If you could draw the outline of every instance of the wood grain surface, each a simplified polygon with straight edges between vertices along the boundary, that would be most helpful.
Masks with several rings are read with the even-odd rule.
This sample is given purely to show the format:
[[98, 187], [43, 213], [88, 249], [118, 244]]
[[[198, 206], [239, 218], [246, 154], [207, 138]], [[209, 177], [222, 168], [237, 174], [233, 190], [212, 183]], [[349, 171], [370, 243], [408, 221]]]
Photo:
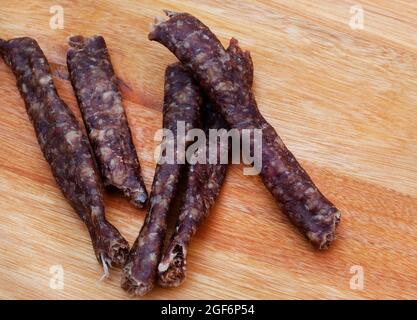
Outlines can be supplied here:
[[[164, 47], [147, 40], [149, 24], [166, 9], [189, 12], [204, 20], [226, 45], [231, 36], [238, 38], [242, 47], [251, 51], [255, 66], [255, 93], [261, 111], [276, 129], [321, 189], [343, 212], [337, 240], [327, 252], [316, 252], [288, 222], [258, 177], [242, 176], [242, 165], [231, 166], [220, 196], [208, 220], [197, 234], [190, 249], [188, 280], [178, 289], [155, 289], [146, 299], [176, 299], [231, 298], [244, 299], [355, 298], [417, 298], [417, 74], [417, 3], [413, 1], [370, 0], [352, 1], [343, 0], [207, 1], [8, 1], [0, 3], [0, 37], [6, 39], [18, 36], [35, 37], [52, 65], [55, 83], [61, 96], [79, 117], [79, 112], [67, 75], [66, 64], [67, 38], [74, 34], [105, 36], [120, 84], [147, 186], [151, 186], [154, 170], [154, 134], [161, 126], [164, 68], [176, 59]], [[110, 279], [100, 282], [101, 268], [94, 256], [86, 228], [63, 198], [41, 153], [10, 70], [0, 61], [0, 298], [49, 299], [77, 298], [86, 299], [125, 299], [130, 298], [120, 287], [120, 271], [112, 271]], [[116, 193], [106, 196], [107, 215], [132, 244], [144, 219], [145, 211], [136, 210]], [[58, 4], [64, 8], [64, 29], [50, 29], [50, 7]], [[361, 4], [364, 10], [364, 29], [352, 29], [349, 25], [352, 15], [351, 6]], [[64, 271], [64, 289], [50, 288], [52, 266], [61, 265]], [[350, 285], [357, 265], [365, 272], [363, 289]]]

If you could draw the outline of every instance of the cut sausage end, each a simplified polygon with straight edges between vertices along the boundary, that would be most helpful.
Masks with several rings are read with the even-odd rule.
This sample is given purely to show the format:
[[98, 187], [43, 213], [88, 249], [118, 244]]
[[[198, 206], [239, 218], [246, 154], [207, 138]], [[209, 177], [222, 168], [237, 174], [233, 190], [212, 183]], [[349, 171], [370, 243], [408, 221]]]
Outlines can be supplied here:
[[122, 267], [126, 263], [129, 253], [130, 248], [128, 243], [121, 235], [114, 226], [107, 222], [99, 228], [96, 235], [97, 241], [95, 246], [96, 250], [96, 255], [100, 263], [109, 267], [113, 266], [118, 267]]
[[159, 275], [158, 282], [162, 287], [176, 287], [180, 285], [184, 281], [186, 274], [186, 262], [184, 249], [181, 244], [176, 244], [173, 248], [168, 254], [165, 259], [164, 258], [158, 267], [158, 271]]
[[187, 13], [176, 12], [167, 10], [163, 10], [166, 16], [158, 16], [154, 18], [154, 22], [150, 24], [150, 32], [148, 36], [148, 39], [151, 40], [155, 40], [155, 32], [157, 27], [175, 17], [179, 15], [187, 15]]
[[318, 235], [317, 234], [309, 233], [308, 232], [307, 237], [312, 243], [314, 245], [319, 249], [317, 250], [325, 250], [329, 248], [331, 243], [336, 239], [335, 232], [336, 234], [336, 229], [340, 221], [341, 213], [340, 211], [336, 211], [334, 214], [334, 219], [333, 224], [329, 231], [328, 232], [324, 232]]
[[164, 11], [167, 15], [168, 17], [160, 16], [155, 17], [153, 22], [151, 24], [150, 22], [149, 32], [150, 32], [148, 36], [149, 40], [153, 40], [154, 39], [153, 34], [156, 28], [161, 24], [169, 20], [169, 15], [166, 12], [168, 12], [164, 10]]
[[68, 42], [69, 46], [74, 48], [78, 48], [78, 49], [83, 47], [85, 43], [85, 38], [83, 36], [79, 35], [77, 35], [69, 37]]
[[153, 288], [153, 284], [151, 283], [144, 283], [139, 280], [135, 279], [132, 275], [131, 268], [128, 266], [126, 266], [123, 271], [122, 277], [121, 280], [121, 286], [124, 290], [133, 295], [139, 296], [143, 296], [150, 292]]
[[125, 263], [127, 259], [129, 252], [129, 246], [126, 244], [120, 244], [118, 243], [111, 247], [111, 254], [110, 258], [113, 264], [118, 267], [122, 267]]
[[106, 269], [104, 266], [106, 266], [109, 268], [113, 266], [118, 267], [122, 267], [126, 262], [129, 252], [129, 245], [123, 239], [112, 244], [107, 251], [108, 252], [103, 251], [99, 253], [99, 262], [103, 264], [103, 266], [103, 268], [106, 274]]

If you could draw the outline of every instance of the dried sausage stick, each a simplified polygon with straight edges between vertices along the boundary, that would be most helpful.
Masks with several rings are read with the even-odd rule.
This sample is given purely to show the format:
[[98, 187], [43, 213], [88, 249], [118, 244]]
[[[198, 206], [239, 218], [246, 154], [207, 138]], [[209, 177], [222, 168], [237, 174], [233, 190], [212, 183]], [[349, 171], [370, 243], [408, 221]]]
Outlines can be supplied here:
[[[182, 198], [182, 203], [175, 231], [163, 256], [158, 266], [158, 276], [159, 284], [164, 287], [177, 287], [183, 282], [186, 276], [187, 254], [191, 239], [203, 221], [207, 218], [210, 209], [219, 193], [226, 174], [227, 164], [220, 164], [220, 153], [229, 151], [227, 145], [223, 145], [217, 139], [217, 156], [218, 164], [209, 164], [209, 129], [227, 129], [228, 127], [223, 117], [214, 106], [206, 100], [203, 110], [204, 127], [206, 133], [207, 145], [206, 164], [197, 163], [188, 167], [187, 174], [186, 188]], [[236, 42], [233, 38], [227, 51], [228, 51], [246, 80], [249, 87], [252, 87], [253, 77], [253, 65], [249, 53], [241, 51]]]
[[[226, 173], [227, 164], [208, 164], [209, 150], [208, 129], [226, 129], [227, 125], [220, 113], [216, 112], [211, 104], [207, 103], [204, 109], [204, 119], [207, 142], [207, 151], [206, 158], [207, 164], [197, 163], [193, 165], [189, 165], [187, 172], [186, 188], [182, 198], [182, 203], [174, 234], [158, 266], [158, 270], [159, 284], [164, 287], [175, 287], [180, 285], [185, 278], [187, 253], [191, 238], [208, 215], [211, 208], [219, 192]], [[227, 152], [227, 146], [221, 145], [218, 140], [217, 151], [217, 159], [220, 160], [220, 152]]]
[[259, 111], [252, 91], [236, 65], [235, 61], [223, 47], [215, 35], [200, 21], [191, 15], [186, 13], [166, 12], [168, 20], [156, 22], [148, 38], [160, 42], [176, 55], [179, 60], [184, 64], [197, 80], [201, 87], [213, 102], [220, 107], [222, 113], [231, 128], [235, 128], [239, 130], [248, 129], [262, 129], [262, 167], [260, 175], [265, 185], [275, 198], [291, 221], [308, 239], [317, 249], [324, 249], [328, 247], [335, 237], [335, 230], [340, 218], [340, 212], [329, 200], [324, 197], [269, 123], [262, 116]]
[[97, 259], [103, 264], [105, 275], [111, 264], [122, 266], [126, 260], [129, 249], [128, 243], [115, 228], [105, 218], [101, 183], [91, 154], [88, 140], [75, 117], [68, 107], [59, 97], [53, 82], [49, 65], [41, 49], [35, 40], [27, 37], [6, 41], [0, 40], [0, 54], [16, 76], [18, 89], [24, 100], [27, 112], [32, 122], [42, 151], [51, 168], [53, 174], [64, 195], [86, 225], [89, 232]]
[[[157, 164], [153, 182], [150, 203], [150, 208], [138, 237], [135, 242], [130, 252], [128, 260], [123, 270], [122, 281], [122, 288], [137, 295], [144, 295], [153, 288], [155, 280], [157, 267], [161, 254], [163, 243], [165, 239], [167, 224], [167, 219], [172, 201], [177, 191], [179, 178], [184, 166], [177, 161], [173, 164]], [[176, 63], [167, 67], [165, 75], [165, 90], [163, 112], [163, 128], [171, 131], [174, 135], [173, 146], [178, 159], [185, 156], [177, 147], [178, 143], [177, 139], [178, 121], [184, 121], [186, 134], [191, 129], [199, 126], [201, 101], [200, 91], [181, 64]]]
[[133, 143], [131, 133], [126, 116], [116, 78], [104, 39], [100, 36], [94, 36], [90, 38], [85, 38], [81, 36], [72, 36], [69, 41], [70, 48], [67, 54], [67, 63], [71, 80], [97, 162], [106, 186], [112, 186], [122, 191], [125, 196], [138, 208], [142, 208], [146, 205], [148, 197], [144, 183], [140, 173], [140, 166], [135, 147]]

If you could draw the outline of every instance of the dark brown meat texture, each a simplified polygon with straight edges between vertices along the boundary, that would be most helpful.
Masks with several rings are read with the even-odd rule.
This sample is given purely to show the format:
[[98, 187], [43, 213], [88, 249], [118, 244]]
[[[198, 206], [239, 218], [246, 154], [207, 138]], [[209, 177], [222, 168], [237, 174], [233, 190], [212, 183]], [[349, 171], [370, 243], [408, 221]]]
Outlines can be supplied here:
[[133, 143], [131, 133], [126, 116], [116, 78], [104, 39], [100, 36], [94, 36], [90, 38], [85, 38], [81, 36], [70, 37], [69, 43], [70, 47], [67, 54], [67, 63], [71, 80], [97, 162], [105, 185], [114, 187], [121, 191], [137, 208], [142, 208], [146, 205], [148, 197], [144, 182], [140, 173], [140, 166], [135, 147]]
[[182, 196], [180, 212], [177, 222], [175, 231], [163, 256], [158, 266], [159, 284], [164, 287], [175, 287], [181, 284], [185, 278], [186, 273], [187, 253], [191, 238], [196, 232], [201, 223], [206, 219], [213, 204], [221, 188], [226, 172], [227, 164], [220, 164], [220, 152], [228, 152], [228, 144], [220, 144], [220, 139], [217, 140], [217, 146], [216, 157], [219, 162], [216, 164], [209, 164], [209, 129], [226, 129], [227, 125], [220, 113], [218, 113], [210, 103], [206, 103], [203, 117], [207, 141], [206, 156], [206, 164], [200, 163], [189, 165], [187, 169], [186, 188]]
[[[203, 98], [205, 102], [202, 109], [204, 126], [206, 137], [206, 164], [198, 163], [189, 166], [187, 170], [187, 176], [185, 192], [182, 196], [180, 212], [174, 233], [164, 254], [159, 264], [158, 268], [159, 284], [164, 287], [175, 287], [180, 285], [184, 281], [186, 276], [187, 256], [188, 249], [192, 237], [202, 223], [207, 218], [210, 209], [219, 193], [226, 174], [227, 164], [220, 164], [220, 153], [229, 153], [229, 145], [222, 145], [220, 139], [217, 139], [216, 159], [219, 163], [213, 164], [209, 163], [209, 154], [210, 150], [209, 131], [211, 129], [219, 130], [229, 128], [223, 117], [219, 112], [208, 100]], [[253, 77], [253, 64], [249, 54], [240, 50], [236, 45], [236, 42], [232, 40], [231, 44], [227, 50], [235, 61], [245, 80], [249, 87], [252, 87]]]
[[167, 228], [167, 218], [178, 187], [178, 181], [185, 165], [178, 162], [186, 156], [177, 147], [177, 127], [178, 121], [185, 121], [185, 132], [199, 126], [201, 101], [199, 89], [192, 81], [184, 68], [179, 63], [167, 67], [165, 75], [165, 90], [163, 112], [163, 128], [171, 131], [174, 135], [174, 140], [165, 143], [174, 143], [174, 147], [177, 158], [174, 164], [157, 164], [153, 182], [150, 201], [150, 208], [139, 234], [132, 248], [127, 262], [123, 270], [122, 281], [122, 288], [137, 295], [143, 295], [147, 293], [153, 288], [156, 276], [157, 266], [160, 259]]
[[[262, 116], [259, 111], [252, 91], [235, 60], [230, 53], [226, 51], [215, 35], [200, 21], [191, 15], [186, 13], [166, 12], [168, 16], [167, 20], [155, 24], [148, 39], [158, 41], [172, 51], [194, 76], [211, 101], [220, 107], [221, 112], [231, 128], [235, 128], [239, 130], [248, 129], [262, 129], [262, 167], [260, 175], [265, 185], [275, 198], [291, 221], [309, 240], [316, 247], [320, 249], [326, 249], [335, 237], [335, 230], [340, 218], [340, 213], [334, 205], [324, 197], [269, 123]], [[237, 41], [233, 40], [231, 44], [238, 50]]]
[[53, 82], [49, 65], [42, 51], [35, 40], [28, 38], [18, 38], [8, 41], [0, 41], [0, 53], [15, 75], [17, 80], [17, 86], [24, 100], [27, 112], [32, 122], [42, 151], [52, 170], [54, 176], [64, 195], [88, 228], [97, 259], [102, 263], [106, 274], [108, 266], [112, 264], [122, 266], [126, 260], [129, 250], [128, 244], [118, 231], [105, 218], [101, 183], [91, 154], [88, 140], [75, 117], [68, 107], [59, 97]]

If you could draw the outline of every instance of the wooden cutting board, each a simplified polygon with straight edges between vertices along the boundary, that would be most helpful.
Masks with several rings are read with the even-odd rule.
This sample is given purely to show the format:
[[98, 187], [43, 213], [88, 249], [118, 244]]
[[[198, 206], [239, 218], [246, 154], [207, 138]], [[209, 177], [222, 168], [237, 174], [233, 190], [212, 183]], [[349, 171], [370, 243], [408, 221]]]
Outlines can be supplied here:
[[[343, 212], [338, 238], [327, 252], [316, 252], [289, 223], [258, 178], [243, 176], [242, 166], [232, 165], [220, 196], [208, 220], [195, 237], [189, 253], [189, 271], [187, 281], [177, 289], [155, 289], [147, 298], [175, 299], [232, 298], [246, 299], [257, 298], [417, 298], [417, 82], [417, 6], [416, 1], [360, 0], [364, 13], [363, 29], [348, 25], [353, 15], [358, 14], [354, 1], [343, 0], [297, 1], [282, 0], [272, 1], [59, 1], [3, 1], [0, 11], [0, 37], [30, 36], [36, 38], [50, 62], [54, 73], [54, 81], [61, 96], [79, 117], [79, 112], [66, 72], [67, 36], [101, 34], [107, 41], [116, 72], [120, 79], [124, 102], [149, 190], [154, 172], [154, 133], [160, 128], [164, 68], [176, 58], [162, 46], [147, 40], [148, 27], [154, 16], [162, 15], [162, 8], [189, 12], [204, 20], [226, 45], [231, 36], [238, 38], [242, 47], [251, 51], [255, 66], [255, 93], [261, 111], [276, 129], [321, 189]], [[62, 196], [41, 153], [10, 70], [0, 61], [0, 298], [50, 299], [75, 298], [108, 298], [125, 299], [130, 297], [120, 288], [120, 271], [112, 271], [110, 279], [100, 282], [101, 268], [94, 257], [86, 229]], [[132, 244], [147, 212], [136, 210], [117, 194], [106, 195], [107, 215]], [[64, 10], [64, 29], [50, 29], [50, 7], [58, 3]], [[61, 267], [64, 275], [63, 288], [53, 284]]]

